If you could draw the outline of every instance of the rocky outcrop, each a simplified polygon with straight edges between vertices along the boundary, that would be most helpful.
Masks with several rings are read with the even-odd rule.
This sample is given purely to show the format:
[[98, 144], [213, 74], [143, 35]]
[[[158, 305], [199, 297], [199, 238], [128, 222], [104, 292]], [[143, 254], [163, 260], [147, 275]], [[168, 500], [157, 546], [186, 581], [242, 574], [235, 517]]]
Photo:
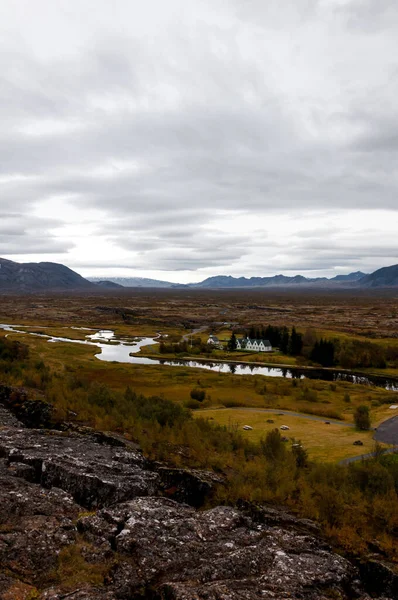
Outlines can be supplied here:
[[[94, 433], [88, 428], [75, 431], [32, 430], [15, 427], [0, 414], [0, 509], [0, 600], [62, 600], [126, 600], [147, 598], [153, 600], [236, 600], [305, 598], [309, 600], [369, 600], [361, 580], [361, 571], [369, 582], [372, 576], [332, 551], [322, 539], [316, 525], [273, 508], [257, 508], [245, 503], [236, 508], [220, 506], [203, 511], [165, 496], [189, 500], [194, 506], [223, 481], [203, 471], [189, 472], [147, 462], [135, 446], [111, 434]], [[380, 600], [383, 593], [391, 599], [395, 597], [397, 578], [393, 573], [380, 567], [370, 589]]]
[[381, 589], [386, 595], [392, 598], [398, 598], [398, 576], [391, 567], [375, 559], [369, 558], [369, 560], [360, 562], [359, 565], [359, 570], [361, 578], [365, 585], [367, 590], [373, 595], [377, 595]]
[[261, 598], [306, 598], [316, 600], [326, 600], [333, 589], [336, 597], [347, 598], [357, 593], [356, 570], [351, 564], [341, 557], [332, 553], [327, 546], [314, 537], [281, 528], [260, 524], [232, 507], [219, 507], [203, 512], [164, 498], [137, 498], [132, 501], [79, 520], [78, 526], [92, 542], [104, 548], [111, 547], [126, 559], [113, 569], [112, 582], [118, 598], [137, 598], [142, 589], [152, 590], [153, 597], [183, 600], [204, 598], [211, 600], [226, 598], [230, 600]]
[[146, 470], [146, 463], [142, 454], [99, 443], [94, 436], [43, 430], [13, 429], [2, 429], [0, 433], [0, 457], [5, 458], [7, 463], [20, 465], [18, 473], [25, 478], [46, 488], [58, 487], [69, 493], [79, 505], [89, 509], [105, 506], [139, 496], [156, 494], [158, 486], [158, 475]]
[[24, 427], [22, 423], [11, 413], [6, 409], [0, 405], [0, 427], [11, 427], [22, 428]]
[[33, 399], [29, 399], [27, 392], [24, 388], [19, 388], [2, 385], [0, 385], [0, 404], [16, 417], [21, 422], [28, 427], [33, 428], [45, 428], [52, 427], [54, 423], [54, 407], [49, 403], [39, 400]]
[[210, 472], [196, 469], [188, 470], [184, 469], [170, 468], [156, 463], [151, 466], [158, 474], [160, 478], [160, 489], [167, 497], [190, 505], [199, 508], [211, 497], [214, 490], [217, 486], [225, 484], [222, 477]]
[[8, 468], [0, 462], [0, 564], [7, 577], [0, 578], [0, 599], [2, 590], [11, 588], [22, 582], [39, 583], [42, 574], [55, 568], [60, 550], [66, 545], [73, 543], [76, 537], [76, 529], [74, 523], [81, 509], [75, 504], [70, 496], [59, 489], [47, 490], [21, 479], [18, 475], [17, 465], [13, 464]]

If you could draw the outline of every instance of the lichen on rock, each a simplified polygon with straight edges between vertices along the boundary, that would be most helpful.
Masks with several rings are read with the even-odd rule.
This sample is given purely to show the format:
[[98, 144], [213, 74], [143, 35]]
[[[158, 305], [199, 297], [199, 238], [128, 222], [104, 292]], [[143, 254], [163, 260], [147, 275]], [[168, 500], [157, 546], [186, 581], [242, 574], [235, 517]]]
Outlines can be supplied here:
[[[398, 578], [386, 568], [372, 563], [362, 570], [332, 551], [323, 540], [315, 524], [270, 507], [256, 507], [242, 503], [238, 507], [218, 506], [203, 511], [200, 507], [216, 485], [223, 485], [223, 479], [206, 472], [175, 469], [147, 461], [135, 446], [108, 434], [96, 433], [89, 429], [59, 431], [25, 429], [8, 414], [0, 414], [0, 600], [125, 600], [149, 598], [153, 600], [250, 600], [254, 599], [369, 600], [364, 584], [371, 590], [373, 598], [391, 600], [397, 597]], [[372, 573], [378, 574], [371, 586]]]

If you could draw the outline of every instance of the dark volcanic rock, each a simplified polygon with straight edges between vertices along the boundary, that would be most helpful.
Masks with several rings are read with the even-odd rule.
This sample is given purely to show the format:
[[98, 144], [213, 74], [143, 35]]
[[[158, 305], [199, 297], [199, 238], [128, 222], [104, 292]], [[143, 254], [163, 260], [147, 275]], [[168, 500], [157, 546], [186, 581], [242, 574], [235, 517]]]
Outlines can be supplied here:
[[3, 427], [10, 427], [23, 428], [23, 424], [9, 411], [7, 409], [0, 405], [0, 428]]
[[369, 560], [366, 562], [362, 562], [359, 566], [361, 577], [365, 584], [369, 592], [376, 595], [382, 589], [386, 595], [390, 596], [393, 598], [398, 598], [398, 575], [388, 566], [376, 560]]
[[92, 542], [115, 549], [122, 558], [113, 570], [113, 584], [117, 597], [123, 599], [140, 597], [143, 589], [151, 590], [151, 598], [177, 600], [205, 599], [210, 600], [238, 600], [261, 598], [306, 598], [310, 600], [325, 600], [331, 597], [344, 599], [357, 597], [357, 571], [347, 560], [331, 552], [327, 546], [311, 535], [258, 523], [237, 510], [229, 507], [219, 507], [203, 512], [164, 498], [137, 498], [130, 502], [100, 511], [97, 515], [83, 518], [79, 522], [79, 527]]
[[32, 586], [27, 584], [11, 576], [0, 573], [0, 600], [29, 600], [36, 597], [33, 595], [36, 589]]
[[112, 600], [116, 600], [116, 597], [112, 591], [110, 591], [95, 587], [81, 586], [77, 590], [67, 593], [61, 588], [55, 588], [44, 591], [39, 600]]
[[[78, 516], [80, 508], [75, 504], [70, 496], [61, 490], [46, 490], [37, 485], [33, 485], [21, 479], [14, 477], [13, 466], [9, 469], [0, 463], [0, 565], [14, 575], [33, 582], [37, 581], [43, 573], [55, 567], [59, 551], [65, 546], [74, 542], [76, 537], [76, 529], [73, 522]], [[3, 582], [3, 586], [12, 588], [16, 583], [12, 581]]]
[[28, 479], [36, 482], [47, 488], [58, 487], [70, 493], [78, 504], [87, 508], [100, 507], [140, 496], [156, 494], [159, 476], [146, 470], [145, 458], [139, 453], [99, 443], [92, 437], [76, 434], [67, 434], [56, 431], [4, 429], [0, 432], [0, 456], [6, 458], [9, 463], [19, 463], [31, 467]]
[[[141, 454], [118, 437], [108, 434], [50, 431], [5, 427], [0, 432], [0, 519], [0, 600], [30, 599], [51, 600], [206, 600], [298, 599], [319, 600], [369, 600], [360, 584], [361, 573], [375, 596], [385, 593], [391, 599], [396, 597], [396, 576], [382, 565], [375, 563], [357, 568], [343, 558], [333, 553], [320, 537], [318, 529], [312, 522], [296, 518], [276, 509], [242, 504], [240, 508], [218, 507], [203, 511], [154, 494], [173, 491], [174, 497], [186, 497], [193, 505], [220, 482], [205, 472], [174, 469], [147, 463]], [[81, 506], [101, 509], [83, 517]], [[73, 577], [63, 581], [65, 564]], [[90, 575], [96, 569], [96, 579]]]
[[153, 465], [159, 475], [161, 483], [161, 489], [165, 495], [179, 502], [183, 502], [195, 507], [201, 507], [210, 496], [217, 486], [225, 482], [222, 478], [210, 472], [196, 469], [188, 470], [184, 469], [170, 468], [160, 465]]
[[39, 400], [32, 400], [28, 399], [26, 390], [23, 388], [18, 388], [2, 385], [0, 385], [0, 409], [1, 405], [9, 411], [21, 422], [28, 427], [33, 428], [47, 428], [52, 426], [53, 420], [54, 407], [49, 403]]

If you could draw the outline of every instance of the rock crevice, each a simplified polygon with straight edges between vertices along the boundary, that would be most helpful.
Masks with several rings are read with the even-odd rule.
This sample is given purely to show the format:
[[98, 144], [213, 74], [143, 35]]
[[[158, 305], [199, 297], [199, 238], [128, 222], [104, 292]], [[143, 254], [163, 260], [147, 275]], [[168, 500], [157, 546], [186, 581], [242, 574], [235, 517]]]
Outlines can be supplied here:
[[224, 482], [211, 473], [173, 469], [146, 461], [136, 447], [110, 434], [94, 433], [90, 430], [72, 431], [37, 430], [19, 427], [19, 423], [5, 415], [0, 437], [0, 600], [36, 598], [40, 600], [127, 600], [145, 598], [156, 600], [245, 600], [253, 599], [367, 600], [364, 582], [375, 598], [397, 598], [397, 577], [380, 564], [375, 578], [375, 564], [360, 569], [332, 551], [321, 538], [316, 525], [273, 508], [258, 508], [242, 503], [237, 507], [218, 506], [205, 511], [197, 509], [215, 486]]

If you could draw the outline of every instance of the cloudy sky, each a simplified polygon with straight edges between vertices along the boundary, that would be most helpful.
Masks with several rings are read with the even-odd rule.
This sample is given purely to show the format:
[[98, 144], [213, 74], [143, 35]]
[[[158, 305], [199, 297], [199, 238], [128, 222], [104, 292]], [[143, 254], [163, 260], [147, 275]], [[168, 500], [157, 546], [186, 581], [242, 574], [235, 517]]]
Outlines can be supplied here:
[[368, 272], [398, 262], [398, 1], [392, 0], [138, 0], [1, 0], [0, 11], [0, 256], [21, 262], [47, 260], [64, 263], [84, 275], [137, 275], [186, 282], [217, 274], [245, 275], [302, 274], [331, 276], [360, 269]]

